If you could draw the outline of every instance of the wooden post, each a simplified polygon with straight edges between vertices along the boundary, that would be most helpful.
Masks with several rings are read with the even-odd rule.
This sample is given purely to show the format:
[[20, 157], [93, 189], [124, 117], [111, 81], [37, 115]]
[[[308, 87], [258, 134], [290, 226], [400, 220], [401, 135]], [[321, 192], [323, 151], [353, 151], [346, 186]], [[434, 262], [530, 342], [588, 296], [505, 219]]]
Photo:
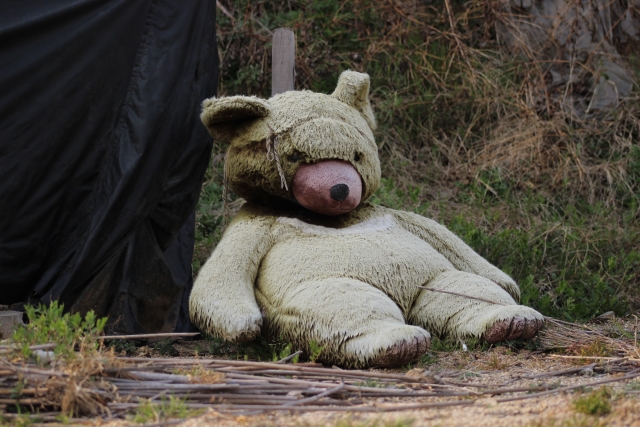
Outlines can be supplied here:
[[288, 91], [294, 90], [295, 68], [295, 55], [296, 45], [294, 32], [288, 28], [277, 28], [273, 34], [272, 57], [272, 96]]

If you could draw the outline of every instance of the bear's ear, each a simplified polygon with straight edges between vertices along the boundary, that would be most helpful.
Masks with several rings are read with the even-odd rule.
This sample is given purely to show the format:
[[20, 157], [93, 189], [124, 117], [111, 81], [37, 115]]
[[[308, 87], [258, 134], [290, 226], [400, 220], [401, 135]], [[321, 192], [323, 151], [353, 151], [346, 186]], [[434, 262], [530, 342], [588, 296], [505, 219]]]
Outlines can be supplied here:
[[225, 143], [229, 143], [235, 135], [235, 130], [238, 125], [250, 119], [265, 117], [270, 113], [269, 105], [263, 100], [256, 97], [240, 96], [233, 96], [222, 98], [211, 98], [204, 100], [202, 104], [203, 108], [200, 118], [215, 140]]
[[368, 74], [351, 71], [344, 71], [340, 77], [336, 88], [331, 96], [351, 106], [360, 112], [369, 125], [372, 130], [376, 130], [376, 123], [374, 115], [370, 105], [369, 98], [370, 79]]

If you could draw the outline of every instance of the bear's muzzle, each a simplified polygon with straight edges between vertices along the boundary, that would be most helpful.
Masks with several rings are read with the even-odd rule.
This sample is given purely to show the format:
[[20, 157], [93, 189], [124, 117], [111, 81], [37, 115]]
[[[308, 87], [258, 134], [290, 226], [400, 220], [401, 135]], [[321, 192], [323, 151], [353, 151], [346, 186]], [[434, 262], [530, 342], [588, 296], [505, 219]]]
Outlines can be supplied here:
[[362, 195], [362, 179], [351, 163], [339, 160], [326, 160], [312, 164], [301, 165], [293, 178], [292, 187], [293, 195], [302, 206], [310, 210], [324, 215], [337, 216], [348, 212], [356, 208], [360, 203]]

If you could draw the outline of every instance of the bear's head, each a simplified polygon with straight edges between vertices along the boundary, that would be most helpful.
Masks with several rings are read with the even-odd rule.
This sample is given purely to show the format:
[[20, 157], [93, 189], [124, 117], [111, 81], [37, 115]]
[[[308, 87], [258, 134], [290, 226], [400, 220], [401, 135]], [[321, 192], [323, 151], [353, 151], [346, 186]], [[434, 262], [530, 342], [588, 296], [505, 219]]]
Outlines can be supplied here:
[[376, 125], [369, 101], [369, 75], [346, 70], [341, 75], [334, 93], [329, 95], [305, 91], [292, 91], [279, 94], [268, 100], [244, 96], [206, 99], [203, 103], [202, 120], [216, 141], [230, 144], [226, 159], [225, 172], [229, 187], [246, 200], [264, 204], [275, 203], [284, 200], [297, 203], [310, 210], [325, 215], [339, 215], [350, 211], [373, 194], [380, 182], [380, 165], [373, 133]]

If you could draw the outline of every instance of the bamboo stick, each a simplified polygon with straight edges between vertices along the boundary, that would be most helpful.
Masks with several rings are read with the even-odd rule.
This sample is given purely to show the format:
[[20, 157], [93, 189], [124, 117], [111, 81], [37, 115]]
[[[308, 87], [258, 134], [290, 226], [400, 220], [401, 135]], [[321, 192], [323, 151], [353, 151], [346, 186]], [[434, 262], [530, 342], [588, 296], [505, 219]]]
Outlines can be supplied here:
[[579, 356], [557, 355], [553, 355], [553, 354], [548, 356], [548, 357], [568, 359], [574, 359], [597, 360], [609, 360], [613, 362], [631, 361], [636, 362], [640, 362], [640, 359], [637, 359], [625, 357], [615, 357], [593, 356]]
[[121, 335], [108, 335], [99, 337], [100, 340], [118, 340], [131, 339], [129, 340], [138, 339], [161, 338], [176, 337], [191, 337], [195, 336], [200, 335], [200, 332], [192, 332], [186, 333], [167, 333], [145, 334]]
[[626, 375], [621, 377], [593, 382], [590, 383], [574, 385], [555, 389], [527, 395], [523, 396], [510, 397], [498, 399], [497, 402], [506, 402], [518, 400], [522, 400], [535, 398], [547, 395], [561, 392], [584, 387], [591, 387], [597, 385], [605, 384], [609, 383], [622, 381], [635, 378], [640, 377], [640, 373], [635, 373]]
[[129, 375], [130, 374], [143, 380], [165, 380], [173, 382], [178, 382], [189, 383], [190, 379], [188, 376], [184, 375], [173, 374], [155, 373], [151, 373], [139, 371], [129, 371]]
[[[33, 351], [36, 350], [45, 350], [54, 348], [58, 345], [55, 343], [45, 343], [47, 344], [42, 344], [30, 346], [28, 348]], [[3, 346], [1, 347], [0, 348], [0, 354], [7, 354], [15, 352], [20, 350], [22, 349], [14, 346]]]
[[42, 401], [38, 399], [34, 398], [18, 399], [8, 399], [0, 398], [0, 404], [27, 405], [38, 405], [42, 403]]
[[520, 378], [530, 379], [541, 378], [551, 376], [559, 376], [572, 374], [581, 372], [583, 370], [588, 369], [592, 369], [598, 365], [594, 363], [589, 365], [573, 368], [564, 369], [540, 374], [524, 376]]
[[287, 403], [283, 405], [288, 407], [293, 406], [301, 406], [304, 402], [304, 404], [313, 402], [318, 400], [322, 398], [341, 391], [345, 387], [344, 382], [338, 386], [334, 388], [330, 389], [311, 397], [304, 399], [298, 400], [294, 402]]
[[[30, 395], [44, 393], [48, 392], [48, 388], [44, 387], [42, 388], [25, 388], [21, 390], [20, 391], [20, 395]], [[17, 392], [14, 391], [16, 390], [7, 389], [0, 389], [0, 395], [11, 395]]]
[[239, 389], [240, 387], [236, 385], [218, 384], [179, 384], [155, 382], [145, 382], [144, 384], [140, 383], [134, 384], [122, 384], [118, 386], [119, 390], [149, 390], [153, 389], [158, 390], [168, 389], [175, 390], [218, 390]]
[[47, 376], [66, 377], [70, 376], [67, 373], [50, 370], [44, 370], [33, 367], [28, 368], [24, 368], [13, 365], [9, 365], [8, 368], [15, 371], [29, 375], [42, 375]]
[[298, 356], [304, 352], [301, 351], [296, 351], [296, 352], [282, 359], [277, 361], [276, 363], [282, 364], [287, 362], [297, 356]]
[[[330, 375], [338, 375], [342, 376], [385, 379], [393, 379], [406, 382], [413, 382], [420, 383], [424, 381], [417, 377], [409, 377], [403, 374], [394, 374], [355, 370], [336, 370], [324, 368], [316, 368], [304, 366], [299, 366], [296, 364], [281, 364], [266, 362], [234, 361], [230, 360], [201, 359], [190, 359], [186, 360], [180, 360], [177, 364], [210, 364], [215, 363], [227, 366], [256, 366], [262, 369], [288, 370], [309, 373], [315, 372]], [[148, 361], [153, 360], [163, 362], [175, 363], [177, 359], [160, 359], [138, 358], [121, 358], [119, 360], [128, 361]]]
[[[437, 402], [397, 405], [361, 406], [293, 406], [289, 407], [262, 405], [236, 405], [214, 404], [200, 404], [188, 403], [184, 405], [190, 408], [211, 408], [221, 412], [225, 412], [229, 410], [241, 410], [246, 409], [250, 410], [273, 411], [329, 411], [352, 412], [387, 412], [422, 409], [456, 406], [464, 406], [473, 405], [476, 401], [466, 400], [459, 401]], [[111, 408], [134, 409], [138, 404], [129, 403], [111, 403], [107, 406]]]

